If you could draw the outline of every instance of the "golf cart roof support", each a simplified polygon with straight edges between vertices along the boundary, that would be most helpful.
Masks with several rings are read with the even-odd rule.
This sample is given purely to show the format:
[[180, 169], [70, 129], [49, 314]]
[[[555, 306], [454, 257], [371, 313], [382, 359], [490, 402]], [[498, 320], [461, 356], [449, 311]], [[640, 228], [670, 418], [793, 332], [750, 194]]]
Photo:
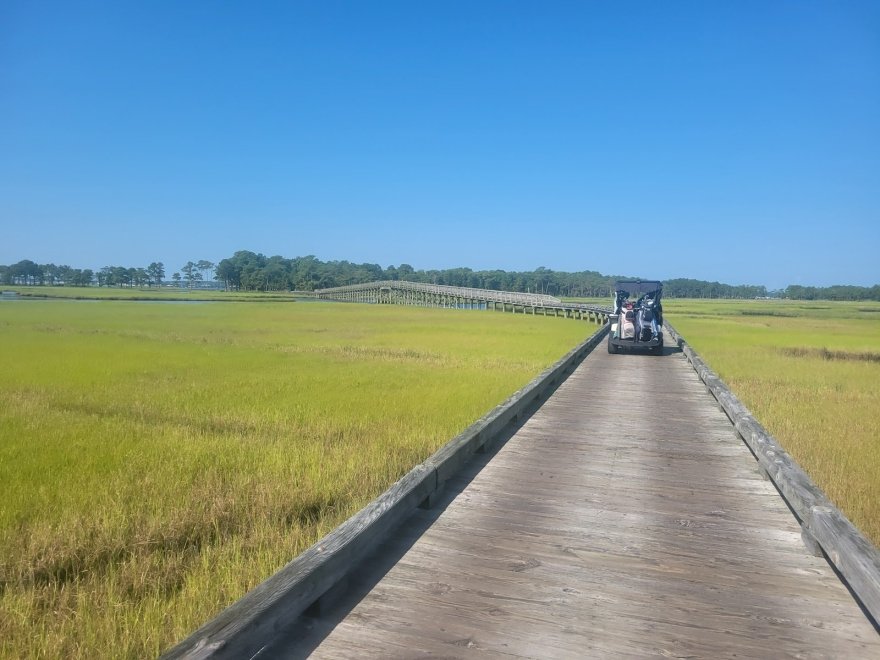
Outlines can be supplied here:
[[638, 295], [658, 291], [662, 289], [662, 283], [659, 281], [633, 280], [618, 280], [615, 285], [615, 291], [625, 291], [631, 295]]

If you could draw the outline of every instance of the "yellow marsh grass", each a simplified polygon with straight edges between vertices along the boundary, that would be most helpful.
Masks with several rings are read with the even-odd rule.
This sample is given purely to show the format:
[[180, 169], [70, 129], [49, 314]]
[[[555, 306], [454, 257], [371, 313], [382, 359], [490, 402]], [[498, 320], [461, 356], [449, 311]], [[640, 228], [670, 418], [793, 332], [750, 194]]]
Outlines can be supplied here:
[[76, 299], [99, 300], [135, 300], [194, 301], [199, 300], [222, 301], [292, 301], [295, 295], [291, 292], [281, 291], [259, 292], [255, 291], [241, 292], [232, 292], [210, 289], [192, 289], [177, 287], [92, 287], [3, 285], [3, 290], [14, 291], [27, 298]]
[[0, 484], [0, 655], [7, 657], [153, 657], [272, 573], [369, 501], [431, 452], [505, 398], [595, 330], [595, 326], [568, 320], [484, 312], [314, 303], [176, 304], [121, 302], [0, 301]]
[[670, 301], [665, 305], [668, 318], [838, 507], [876, 544], [880, 545], [880, 361], [880, 304], [783, 301]]

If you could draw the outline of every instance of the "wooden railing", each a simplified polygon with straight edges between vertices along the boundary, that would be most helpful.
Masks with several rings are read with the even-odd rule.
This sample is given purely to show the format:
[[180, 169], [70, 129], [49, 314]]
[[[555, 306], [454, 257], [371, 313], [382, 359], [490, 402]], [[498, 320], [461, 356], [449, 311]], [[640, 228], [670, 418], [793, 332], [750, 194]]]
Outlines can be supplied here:
[[344, 587], [346, 576], [386, 537], [419, 507], [431, 506], [447, 480], [458, 472], [476, 452], [483, 451], [512, 423], [551, 393], [603, 338], [609, 327], [604, 325], [585, 341], [519, 391], [450, 441], [424, 462], [418, 465], [367, 506], [324, 538], [162, 656], [167, 659], [244, 658], [254, 657], [282, 626], [289, 624], [312, 606], [320, 607], [320, 599], [340, 585]]
[[606, 323], [611, 309], [605, 306], [563, 302], [558, 298], [543, 294], [514, 292], [411, 282], [397, 281], [379, 281], [317, 290], [313, 293], [317, 299], [380, 304], [395, 304], [438, 307], [478, 308], [564, 317]]
[[445, 296], [464, 300], [489, 301], [519, 305], [536, 306], [557, 306], [563, 304], [560, 299], [545, 294], [513, 292], [412, 282], [396, 280], [388, 280], [315, 290], [316, 297], [323, 299], [331, 299], [348, 292], [379, 290], [385, 289], [392, 290], [420, 292], [438, 296]]
[[715, 398], [735, 427], [737, 435], [745, 442], [757, 460], [762, 471], [773, 483], [801, 524], [803, 542], [814, 555], [827, 557], [857, 598], [876, 626], [880, 623], [880, 552], [825, 495], [794, 460], [767, 431], [727, 386], [668, 322], [664, 322], [664, 329], [681, 349], [709, 391]]

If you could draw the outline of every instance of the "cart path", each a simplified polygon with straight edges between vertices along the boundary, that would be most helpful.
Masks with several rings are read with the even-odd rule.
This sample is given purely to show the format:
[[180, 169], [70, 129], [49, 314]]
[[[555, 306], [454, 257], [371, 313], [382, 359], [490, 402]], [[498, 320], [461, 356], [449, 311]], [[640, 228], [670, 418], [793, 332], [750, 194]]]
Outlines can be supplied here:
[[447, 499], [435, 510], [421, 511], [353, 577], [336, 610], [301, 623], [258, 657], [350, 658], [355, 657], [533, 658], [682, 657], [813, 657], [880, 658], [880, 636], [824, 559], [809, 556], [801, 540], [799, 526], [770, 482], [760, 477], [756, 462], [681, 353], [667, 346], [666, 355], [608, 354], [601, 343], [531, 418], [495, 454], [447, 487]]

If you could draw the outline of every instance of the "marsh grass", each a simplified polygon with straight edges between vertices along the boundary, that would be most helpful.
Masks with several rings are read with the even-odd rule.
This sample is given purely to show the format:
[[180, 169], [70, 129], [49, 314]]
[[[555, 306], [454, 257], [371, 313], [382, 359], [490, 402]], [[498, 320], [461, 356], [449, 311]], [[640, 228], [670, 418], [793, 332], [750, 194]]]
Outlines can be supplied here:
[[2, 285], [3, 290], [14, 291], [24, 298], [43, 299], [100, 300], [127, 300], [181, 302], [212, 301], [240, 302], [271, 301], [291, 301], [295, 297], [292, 292], [284, 291], [226, 291], [211, 289], [191, 289], [176, 287], [96, 287], [36, 286]]
[[880, 362], [880, 353], [870, 352], [856, 352], [836, 350], [830, 350], [825, 347], [818, 348], [806, 347], [784, 347], [779, 349], [783, 355], [797, 357], [818, 357], [824, 360], [847, 360], [869, 362]]
[[7, 657], [153, 657], [246, 592], [352, 514], [450, 438], [515, 391], [593, 331], [595, 326], [568, 320], [484, 312], [338, 304], [270, 304], [147, 305], [133, 302], [0, 302], [0, 484], [0, 655]]
[[612, 302], [611, 296], [597, 297], [584, 297], [560, 296], [560, 299], [565, 302], [603, 306], [611, 306]]
[[880, 304], [779, 301], [674, 301], [665, 304], [668, 318], [838, 507], [876, 544], [880, 545], [880, 389]]

